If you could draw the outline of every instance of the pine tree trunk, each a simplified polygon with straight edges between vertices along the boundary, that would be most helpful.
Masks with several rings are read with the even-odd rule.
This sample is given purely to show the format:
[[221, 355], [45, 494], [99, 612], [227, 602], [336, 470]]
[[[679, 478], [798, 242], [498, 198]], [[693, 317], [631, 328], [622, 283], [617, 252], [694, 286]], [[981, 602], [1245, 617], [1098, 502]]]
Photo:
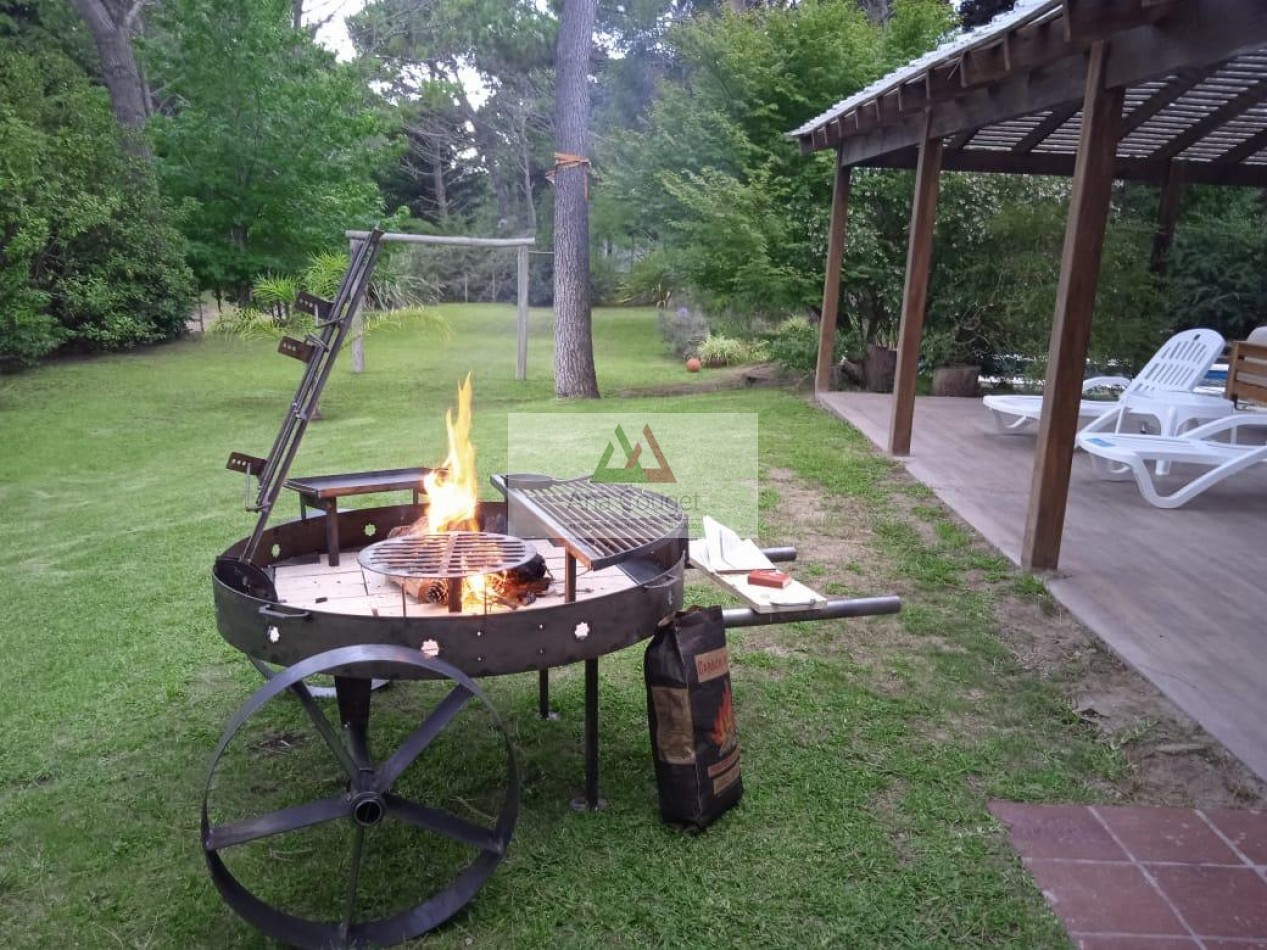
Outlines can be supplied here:
[[[555, 392], [558, 397], [599, 397], [593, 355], [590, 289], [589, 230], [587, 191], [588, 165], [576, 165], [556, 169], [554, 301], [555, 313]], [[554, 121], [556, 152], [587, 157], [589, 121], [588, 67], [597, 0], [564, 0], [556, 50], [556, 81]]]
[[133, 154], [148, 158], [149, 153], [140, 132], [146, 121], [149, 112], [144, 83], [135, 56], [132, 41], [132, 30], [141, 5], [139, 0], [127, 4], [118, 0], [109, 4], [104, 0], [70, 0], [91, 33], [101, 61], [102, 74], [117, 122], [124, 131], [124, 144]]

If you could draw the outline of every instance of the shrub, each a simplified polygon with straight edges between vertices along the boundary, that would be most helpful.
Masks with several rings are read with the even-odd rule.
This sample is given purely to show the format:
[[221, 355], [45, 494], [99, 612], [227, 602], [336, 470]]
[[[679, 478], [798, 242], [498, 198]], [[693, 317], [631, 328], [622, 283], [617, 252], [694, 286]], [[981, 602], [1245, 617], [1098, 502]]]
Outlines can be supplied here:
[[290, 319], [291, 308], [297, 297], [300, 289], [299, 281], [295, 277], [269, 274], [257, 280], [252, 289], [252, 299], [255, 304], [271, 312], [275, 320], [282, 323]]
[[659, 312], [658, 324], [661, 335], [670, 350], [676, 358], [683, 359], [695, 353], [700, 345], [709, 335], [708, 321], [699, 313], [685, 306], [680, 306], [674, 310], [664, 309]]
[[766, 348], [769, 358], [786, 372], [798, 375], [814, 371], [817, 359], [818, 343], [818, 329], [803, 318], [791, 317], [781, 322], [766, 338]]
[[0, 58], [0, 154], [0, 235], [4, 235], [0, 266], [0, 365], [30, 363], [64, 345], [104, 351], [170, 338], [182, 332], [193, 301], [191, 276], [183, 262], [184, 246], [157, 191], [151, 168], [124, 155], [106, 93], [55, 45], [31, 37], [15, 42], [6, 36], [7, 55]]
[[207, 332], [212, 335], [238, 338], [246, 340], [275, 339], [287, 334], [303, 333], [314, 329], [311, 317], [300, 312], [292, 311], [289, 320], [283, 321], [276, 319], [273, 313], [253, 307], [232, 307], [226, 309], [212, 325]]
[[662, 308], [668, 307], [678, 286], [678, 279], [668, 254], [660, 249], [647, 254], [635, 261], [629, 270], [620, 280], [620, 302], [626, 305], [652, 305]]
[[715, 367], [744, 365], [762, 361], [766, 358], [766, 347], [763, 341], [755, 340], [744, 340], [723, 336], [710, 335], [698, 346], [696, 354], [705, 366]]

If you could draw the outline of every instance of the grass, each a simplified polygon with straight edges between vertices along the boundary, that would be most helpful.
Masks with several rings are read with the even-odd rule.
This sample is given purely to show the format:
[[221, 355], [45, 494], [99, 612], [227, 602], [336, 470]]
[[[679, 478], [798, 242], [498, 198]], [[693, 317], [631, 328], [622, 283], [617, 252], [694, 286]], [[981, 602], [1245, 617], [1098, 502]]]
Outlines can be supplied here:
[[[997, 634], [1007, 598], [1044, 598], [866, 447], [861, 437], [790, 392], [750, 390], [620, 401], [629, 410], [760, 413], [763, 532], [770, 543], [806, 541], [790, 497], [807, 493], [821, 505], [828, 544], [808, 558], [811, 583], [840, 593], [903, 593], [907, 607], [900, 617], [733, 631], [731, 649], [746, 791], [742, 806], [705, 834], [684, 838], [658, 822], [638, 648], [602, 663], [604, 813], [576, 816], [566, 805], [581, 777], [581, 700], [578, 670], [558, 671], [553, 694], [563, 719], [548, 724], [535, 719], [535, 678], [521, 675], [484, 684], [514, 737], [524, 779], [523, 807], [511, 854], [467, 911], [423, 943], [438, 946], [1065, 946], [1065, 939], [984, 808], [989, 797], [1085, 801], [1112, 795], [1125, 759], [1074, 715], [1056, 686], [1021, 669]], [[198, 848], [198, 813], [207, 758], [225, 722], [260, 681], [215, 629], [208, 572], [213, 557], [250, 529], [239, 480], [222, 469], [231, 448], [263, 455], [293, 390], [298, 367], [262, 343], [210, 340], [33, 370], [0, 388], [0, 561], [4, 662], [0, 686], [0, 929], [6, 946], [264, 946], [265, 941], [228, 911], [210, 887]], [[295, 470], [334, 471], [431, 463], [441, 455], [443, 412], [468, 367], [477, 370], [475, 435], [485, 474], [504, 460], [506, 414], [553, 403], [548, 316], [534, 313], [527, 382], [514, 381], [513, 310], [472, 306], [445, 308], [454, 336], [446, 341], [409, 327], [372, 334], [363, 376], [338, 366]], [[248, 781], [238, 804], [330, 788], [293, 708], [282, 704], [256, 725], [226, 776]], [[598, 312], [595, 343], [604, 391], [707, 381], [663, 356], [652, 312]], [[344, 844], [318, 837], [257, 854], [271, 896], [302, 903], [326, 895], [340, 871]], [[499, 763], [485, 726], [476, 721], [433, 754], [431, 780], [453, 795]], [[370, 899], [384, 905], [412, 897], [433, 853], [404, 841], [381, 858]], [[383, 694], [385, 729], [404, 729], [433, 696], [428, 687], [402, 686]], [[607, 403], [555, 405], [560, 412], [602, 411]], [[692, 602], [716, 602], [712, 588], [690, 586]]]

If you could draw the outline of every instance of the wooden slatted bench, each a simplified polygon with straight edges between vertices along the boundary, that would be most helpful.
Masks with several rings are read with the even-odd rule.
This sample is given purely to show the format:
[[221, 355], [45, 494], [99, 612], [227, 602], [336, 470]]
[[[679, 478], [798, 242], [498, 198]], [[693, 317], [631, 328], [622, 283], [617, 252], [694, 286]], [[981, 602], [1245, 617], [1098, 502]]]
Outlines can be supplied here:
[[1225, 386], [1225, 397], [1230, 400], [1239, 408], [1242, 402], [1252, 402], [1267, 407], [1267, 345], [1242, 341], [1233, 342], [1228, 368], [1228, 374]]

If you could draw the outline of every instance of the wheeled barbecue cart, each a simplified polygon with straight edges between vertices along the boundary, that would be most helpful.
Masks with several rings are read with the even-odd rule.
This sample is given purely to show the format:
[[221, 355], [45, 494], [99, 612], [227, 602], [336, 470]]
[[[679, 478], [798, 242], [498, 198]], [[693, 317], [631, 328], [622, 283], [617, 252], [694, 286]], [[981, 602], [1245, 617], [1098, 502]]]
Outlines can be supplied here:
[[[377, 230], [357, 246], [335, 300], [301, 299], [317, 319], [317, 330], [304, 340], [285, 339], [278, 349], [306, 364], [297, 392], [267, 458], [234, 453], [227, 467], [247, 474], [247, 508], [259, 513], [255, 530], [217, 557], [212, 578], [217, 627], [268, 679], [231, 718], [213, 754], [202, 807], [201, 840], [212, 882], [230, 908], [266, 935], [291, 944], [310, 947], [390, 945], [439, 926], [472, 899], [506, 854], [519, 809], [519, 778], [510, 732], [476, 682], [478, 677], [537, 672], [540, 716], [549, 717], [549, 669], [584, 662], [585, 790], [572, 804], [583, 811], [602, 808], [598, 778], [598, 658], [652, 636], [659, 621], [682, 607], [684, 574], [689, 562], [686, 515], [675, 501], [640, 487], [524, 475], [493, 478], [505, 500], [479, 503], [476, 529], [424, 536], [398, 531], [417, 522], [428, 501], [338, 511], [338, 496], [417, 487], [396, 471], [293, 479], [289, 485], [322, 513], [270, 526], [270, 518], [307, 425], [372, 274], [382, 235]], [[897, 597], [821, 601], [812, 608], [766, 612], [742, 607], [723, 611], [730, 627], [897, 612]], [[407, 906], [383, 906], [367, 870], [377, 835], [391, 838], [388, 861], [402, 862], [401, 834], [435, 853], [411, 855], [390, 880], [406, 877], [418, 887]], [[311, 861], [313, 886], [305, 898], [327, 897], [325, 909], [295, 908], [278, 895], [268, 869], [297, 858]], [[425, 769], [425, 751], [449, 737], [473, 764], [460, 775]], [[302, 744], [290, 723], [304, 725], [316, 740], [300, 752], [318, 776], [291, 768], [287, 756]], [[482, 577], [498, 591], [475, 605], [462, 603], [463, 578]], [[266, 799], [288, 781], [299, 800], [277, 808], [242, 806], [256, 794]], [[343, 852], [286, 841], [337, 827]], [[371, 728], [371, 706], [391, 701], [396, 731], [383, 736]], [[432, 681], [417, 695], [374, 687], [391, 681]], [[234, 855], [251, 847], [268, 849], [243, 867], [257, 875], [250, 883]], [[217, 801], [236, 786], [238, 813], [227, 815]], [[332, 681], [332, 705], [317, 690], [318, 680]], [[463, 726], [470, 713], [480, 719], [482, 733]], [[786, 561], [796, 552], [779, 548], [768, 553]], [[400, 730], [402, 711], [417, 723]]]

